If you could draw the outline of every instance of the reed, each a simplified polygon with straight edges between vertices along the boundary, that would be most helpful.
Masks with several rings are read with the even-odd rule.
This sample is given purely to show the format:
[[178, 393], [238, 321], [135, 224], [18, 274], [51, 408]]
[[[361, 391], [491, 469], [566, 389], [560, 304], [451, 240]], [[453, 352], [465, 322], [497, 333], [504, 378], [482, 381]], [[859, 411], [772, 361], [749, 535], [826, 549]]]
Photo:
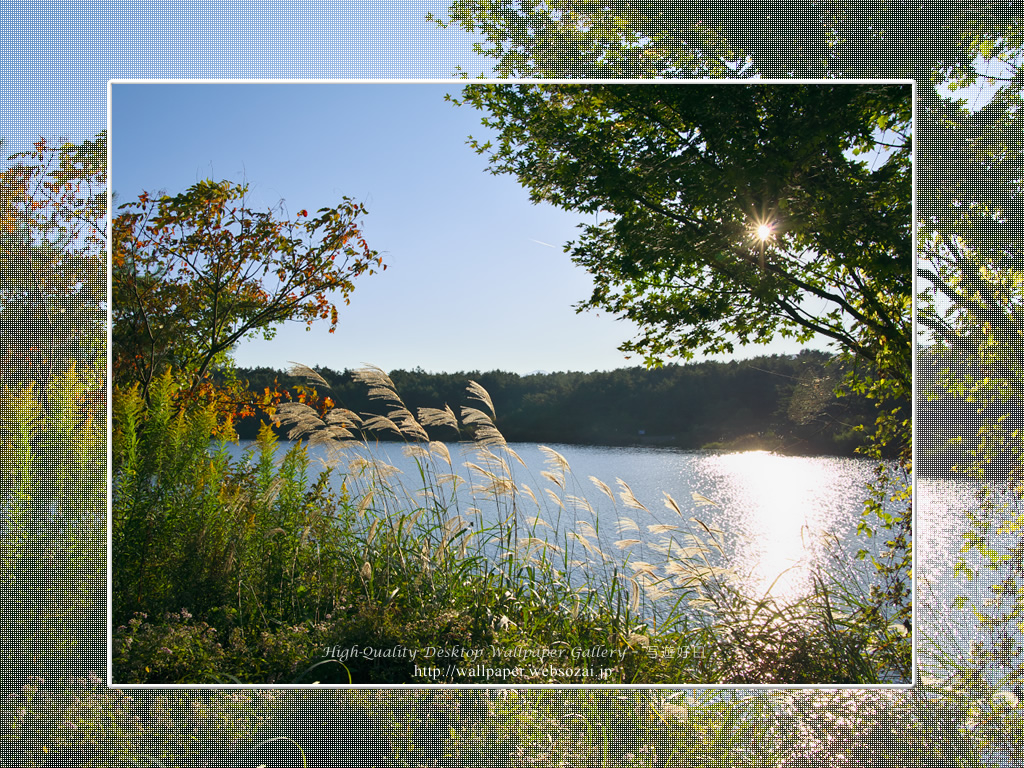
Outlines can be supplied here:
[[[430, 691], [411, 687], [397, 691], [295, 692], [187, 692], [153, 695], [107, 690], [94, 674], [71, 685], [72, 696], [64, 697], [60, 681], [32, 677], [8, 703], [5, 749], [25, 757], [19, 764], [37, 765], [60, 755], [83, 760], [82, 764], [111, 764], [134, 757], [155, 764], [284, 764], [299, 757], [298, 744], [308, 755], [381, 754], [381, 764], [414, 766], [457, 761], [477, 765], [507, 765], [510, 752], [521, 762], [641, 765], [686, 764], [704, 759], [709, 742], [722, 764], [817, 764], [871, 754], [876, 762], [925, 764], [1020, 764], [1020, 711], [1015, 662], [1006, 663], [1006, 637], [1013, 634], [1019, 577], [1019, 499], [1009, 491], [983, 496], [968, 516], [965, 557], [977, 552], [980, 565], [965, 561], [956, 578], [972, 595], [954, 606], [925, 602], [925, 673], [915, 691], [676, 691], [570, 690]], [[245, 634], [252, 657], [263, 653], [265, 681], [276, 658], [278, 679], [306, 682], [332, 667], [338, 682], [349, 682], [342, 664], [293, 653], [294, 671], [289, 671], [289, 654], [300, 639], [326, 639], [330, 620], [306, 624], [304, 633], [275, 619], [268, 610]], [[260, 477], [261, 456], [267, 456], [263, 480], [225, 506], [236, 519], [247, 520], [256, 499], [267, 510], [295, 493], [280, 474], [276, 450], [257, 450], [247, 470], [233, 469], [247, 482]], [[352, 497], [335, 499], [334, 506], [316, 499], [314, 473], [300, 497], [310, 499], [338, 529], [363, 500]], [[832, 580], [821, 581], [835, 625], [849, 621]], [[311, 717], [330, 721], [341, 738], [334, 740], [301, 730]], [[456, 474], [443, 445], [419, 445], [440, 470]], [[625, 537], [646, 524], [636, 509], [618, 519]], [[688, 573], [683, 561], [700, 560], [695, 541], [686, 540], [694, 549], [674, 552], [680, 576]], [[587, 483], [604, 504], [621, 504], [606, 482]], [[463, 527], [451, 527], [444, 550], [457, 560]], [[153, 456], [144, 413], [136, 424], [148, 436], [136, 444], [136, 457]], [[707, 557], [714, 566], [717, 535], [700, 529]], [[243, 682], [222, 665], [207, 678], [212, 682]], [[971, 642], [971, 616], [979, 617], [980, 642]], [[162, 479], [189, 477], [165, 463]], [[666, 499], [667, 508], [681, 518], [686, 505]], [[117, 419], [119, 451], [124, 454], [124, 422]], [[141, 701], [150, 729], [136, 723]], [[642, 636], [628, 635], [623, 641], [642, 648]], [[177, 623], [187, 628], [199, 620], [179, 615]], [[159, 618], [143, 623], [158, 634], [162, 627]], [[529, 482], [542, 490], [532, 477], [516, 477], [520, 489]], [[346, 621], [358, 625], [360, 610], [346, 614]], [[238, 739], [226, 755], [209, 756]], [[443, 491], [459, 483], [450, 479], [437, 485]], [[338, 611], [346, 610], [339, 580]], [[201, 722], [205, 737], [197, 740], [193, 731]], [[523, 466], [510, 459], [510, 468], [525, 475]], [[256, 726], [254, 718], [270, 715], [273, 720]], [[538, 531], [551, 532], [552, 525], [535, 522]], [[353, 536], [339, 541], [364, 545], [365, 541]], [[948, 620], [950, 636], [937, 631]], [[656, 681], [656, 668], [641, 670]], [[582, 503], [566, 494], [566, 506]], [[117, 482], [127, 484], [130, 478], [119, 472]], [[179, 454], [164, 451], [164, 462]], [[279, 532], [268, 541], [283, 541]]]
[[[597, 477], [581, 484], [562, 454], [541, 445], [545, 466], [536, 473], [508, 446], [497, 427], [493, 403], [483, 387], [471, 381], [459, 416], [448, 406], [411, 412], [384, 371], [370, 366], [355, 372], [382, 413], [360, 415], [339, 407], [322, 413], [303, 403], [286, 403], [272, 415], [294, 444], [282, 456], [271, 428], [264, 424], [255, 448], [238, 461], [229, 459], [225, 428], [211, 453], [202, 438], [218, 431], [216, 413], [208, 407], [172, 417], [173, 385], [168, 379], [154, 387], [148, 412], [135, 393], [119, 393], [115, 567], [115, 662], [133, 681], [194, 682], [231, 675], [248, 682], [759, 683], [878, 682], [885, 670], [858, 624], [837, 620], [839, 596], [820, 578], [813, 594], [791, 604], [745, 593], [729, 568], [726, 538], [666, 493], [663, 503], [672, 521], [661, 520], [617, 477], [617, 491]], [[471, 436], [468, 459], [458, 467], [445, 444], [429, 437], [438, 429]], [[418, 665], [407, 654], [418, 648], [450, 649], [455, 655], [444, 664]], [[414, 473], [403, 473], [381, 456], [392, 445], [414, 461]], [[323, 658], [324, 648], [380, 649], [378, 657]], [[327, 383], [310, 368], [296, 364], [291, 371], [322, 387]], [[315, 473], [307, 447], [323, 446], [323, 466]], [[714, 501], [695, 495], [695, 510]]]

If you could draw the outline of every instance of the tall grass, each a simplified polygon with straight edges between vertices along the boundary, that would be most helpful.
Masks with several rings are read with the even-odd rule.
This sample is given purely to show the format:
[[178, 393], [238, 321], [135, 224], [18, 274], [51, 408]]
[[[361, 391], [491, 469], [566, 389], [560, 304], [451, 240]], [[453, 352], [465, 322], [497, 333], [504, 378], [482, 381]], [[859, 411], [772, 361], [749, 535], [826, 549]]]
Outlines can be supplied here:
[[[86, 398], [95, 392], [95, 373], [72, 366], [65, 374], [45, 384], [35, 383], [16, 389], [5, 385], [0, 392], [0, 607], [5, 618], [0, 644], [5, 660], [0, 676], [5, 683], [31, 676], [46, 678], [59, 672], [89, 669], [103, 656], [85, 640], [90, 622], [103, 623], [105, 485], [102, 448], [105, 429], [103, 414], [87, 406]], [[63, 573], [74, 574], [73, 579], [54, 578]]]
[[[67, 681], [35, 673], [4, 701], [4, 765], [229, 765], [342, 764], [356, 756], [366, 765], [411, 766], [460, 763], [487, 766], [534, 763], [596, 765], [822, 765], [835, 763], [969, 765], [1021, 765], [1021, 707], [1012, 699], [1021, 664], [1013, 646], [1005, 649], [1005, 637], [1013, 637], [1019, 592], [1008, 585], [1021, 583], [1013, 553], [1019, 545], [1019, 497], [1007, 491], [985, 495], [968, 517], [967, 554], [977, 553], [980, 565], [965, 562], [956, 575], [971, 594], [956, 605], [921, 606], [934, 618], [921, 626], [930, 649], [925, 677], [914, 691], [769, 691], [753, 694], [730, 691], [560, 691], [432, 691], [417, 689], [328, 692], [152, 692], [106, 690], [94, 674]], [[89, 487], [48, 487], [39, 460], [50, 433], [53, 449], [72, 467], [89, 420], [74, 408], [67, 411], [66, 441], [45, 420], [47, 414], [59, 415], [37, 389], [8, 395], [25, 397], [21, 406], [5, 402], [5, 449], [31, 463], [4, 462], [8, 505], [29, 499], [12, 492], [20, 483], [44, 493], [89, 493]], [[252, 646], [264, 649], [263, 672], [269, 671], [275, 647], [278, 660], [309, 662], [285, 640], [298, 632], [268, 631], [277, 625], [269, 615], [265, 624], [246, 630]], [[253, 474], [266, 454], [265, 507], [277, 503], [277, 451], [254, 450], [248, 471]], [[26, 538], [8, 541], [11, 564], [33, 551]], [[53, 617], [69, 637], [82, 617], [66, 611]], [[951, 629], [975, 626], [978, 631], [942, 633], [935, 622], [946, 615]], [[150, 620], [140, 624], [159, 636], [164, 627]], [[189, 629], [194, 622], [178, 610], [177, 625]], [[307, 470], [307, 494], [319, 477]], [[218, 669], [213, 676], [231, 683], [230, 674]], [[354, 494], [346, 501], [350, 513], [359, 505]], [[437, 453], [433, 460], [447, 470], [448, 462]], [[44, 500], [30, 510], [52, 510]], [[258, 613], [255, 599], [243, 614]], [[17, 442], [18, 429], [31, 439]], [[28, 645], [13, 654], [26, 658]]]
[[[156, 384], [146, 407], [137, 391], [118, 392], [115, 401], [114, 583], [116, 680], [155, 682], [388, 682], [823, 683], [876, 682], [895, 673], [876, 653], [862, 625], [847, 619], [821, 577], [813, 594], [790, 604], [746, 593], [729, 568], [723, 533], [684, 513], [682, 505], [666, 493], [664, 504], [677, 521], [659, 522], [621, 479], [616, 493], [602, 479], [588, 478], [604, 508], [589, 499], [562, 454], [542, 446], [546, 467], [535, 475], [502, 439], [487, 391], [470, 381], [459, 419], [450, 408], [409, 411], [384, 371], [369, 367], [356, 373], [383, 412], [359, 415], [338, 407], [321, 414], [305, 403], [285, 403], [274, 416], [296, 442], [278, 462], [275, 436], [265, 424], [253, 451], [234, 461], [226, 448], [232, 432], [212, 404], [178, 408], [170, 375]], [[411, 477], [401, 473], [369, 445], [383, 435], [393, 438], [417, 468]], [[427, 430], [472, 435], [472, 457], [458, 468], [444, 443], [431, 439]], [[411, 650], [442, 649], [444, 664], [415, 664]], [[314, 474], [306, 446], [321, 444], [329, 449], [324, 468]], [[323, 386], [316, 372], [298, 365], [294, 371]], [[341, 655], [323, 649], [378, 649]], [[600, 531], [601, 521], [615, 520], [615, 532]]]

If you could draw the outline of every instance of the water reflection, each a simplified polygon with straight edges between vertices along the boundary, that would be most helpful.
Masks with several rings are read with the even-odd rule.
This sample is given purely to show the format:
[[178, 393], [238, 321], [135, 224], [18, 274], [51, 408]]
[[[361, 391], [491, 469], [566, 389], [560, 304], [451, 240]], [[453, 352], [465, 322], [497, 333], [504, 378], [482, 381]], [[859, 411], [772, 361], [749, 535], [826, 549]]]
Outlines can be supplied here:
[[747, 588], [758, 595], [770, 592], [777, 600], [787, 602], [806, 594], [810, 587], [810, 545], [815, 535], [826, 529], [830, 521], [820, 519], [829, 508], [825, 496], [835, 491], [821, 478], [825, 468], [814, 459], [779, 456], [762, 450], [742, 453], [709, 456], [702, 462], [701, 473], [711, 476], [720, 493], [724, 491], [722, 523], [735, 537], [733, 569], [744, 575]]
[[[632, 568], [663, 560], [658, 548], [671, 538], [673, 553], [687, 544], [687, 534], [704, 535], [689, 519], [695, 517], [724, 532], [728, 562], [720, 562], [740, 575], [744, 591], [758, 598], [767, 592], [782, 603], [806, 596], [812, 587], [810, 565], [822, 556], [822, 539], [828, 537], [852, 552], [870, 542], [856, 535], [867, 482], [872, 476], [872, 462], [862, 459], [789, 457], [758, 451], [726, 454], [658, 449], [555, 445], [568, 464], [564, 470], [550, 465], [551, 456], [535, 444], [512, 444], [522, 463], [509, 459], [502, 476], [510, 465], [523, 517], [542, 521], [536, 529], [554, 537], [554, 542], [577, 546], [579, 558], [621, 562], [628, 558]], [[481, 462], [478, 453], [468, 444], [451, 444], [451, 470], [463, 478], [456, 493], [459, 513], [478, 508], [484, 517], [478, 529], [498, 518], [494, 498], [472, 498], [472, 487], [481, 485], [483, 475], [466, 471], [465, 462]], [[358, 446], [358, 450], [395, 466], [402, 474], [391, 481], [408, 484], [411, 497], [434, 498], [417, 487], [420, 471], [399, 445]], [[620, 479], [630, 487], [636, 506], [623, 500]], [[702, 506], [693, 500], [695, 493], [716, 501], [716, 506]], [[678, 503], [678, 513], [665, 504], [666, 493]], [[566, 540], [567, 527], [575, 526], [579, 538]], [[605, 490], [595, 490], [591, 477], [606, 482]], [[323, 446], [315, 446], [309, 454], [322, 458]], [[344, 474], [347, 461], [335, 466]], [[507, 497], [496, 501], [509, 508]], [[657, 579], [667, 575], [659, 567]], [[530, 487], [530, 499], [521, 494]], [[623, 541], [637, 540], [627, 548]], [[448, 485], [443, 496], [454, 490]], [[599, 549], [601, 557], [591, 557]]]

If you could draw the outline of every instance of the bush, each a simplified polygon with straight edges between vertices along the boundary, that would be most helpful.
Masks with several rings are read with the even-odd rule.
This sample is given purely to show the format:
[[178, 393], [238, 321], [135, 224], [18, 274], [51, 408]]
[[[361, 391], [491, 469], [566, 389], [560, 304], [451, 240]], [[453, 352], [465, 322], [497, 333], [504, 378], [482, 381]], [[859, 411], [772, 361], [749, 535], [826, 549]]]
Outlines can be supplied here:
[[136, 614], [127, 624], [119, 627], [114, 637], [113, 659], [119, 681], [131, 681], [144, 680], [150, 683], [207, 683], [218, 682], [217, 675], [225, 655], [216, 635], [216, 630], [204, 622], [190, 623], [192, 615], [183, 609], [178, 614], [166, 613], [159, 623], [146, 623], [147, 615], [143, 613]]

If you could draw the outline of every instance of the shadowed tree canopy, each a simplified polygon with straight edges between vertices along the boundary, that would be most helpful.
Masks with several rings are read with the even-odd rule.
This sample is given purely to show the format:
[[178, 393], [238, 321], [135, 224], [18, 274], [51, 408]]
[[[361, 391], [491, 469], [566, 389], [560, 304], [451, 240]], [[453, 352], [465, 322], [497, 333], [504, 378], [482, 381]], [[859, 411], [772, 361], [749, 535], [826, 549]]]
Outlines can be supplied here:
[[341, 296], [347, 304], [355, 277], [384, 267], [381, 257], [367, 246], [357, 222], [366, 209], [347, 198], [335, 208], [322, 208], [312, 217], [303, 209], [292, 219], [272, 211], [254, 211], [245, 205], [246, 186], [206, 180], [177, 195], [154, 199], [144, 192], [137, 201], [122, 205], [113, 227], [113, 308], [114, 374], [119, 384], [138, 382], [146, 393], [154, 377], [170, 367], [183, 377], [192, 391], [241, 339], [260, 333], [271, 339], [276, 325], [287, 320], [310, 324], [319, 319], [329, 319], [332, 333], [339, 319], [333, 296]]
[[[913, 78], [918, 84], [915, 129], [918, 222], [921, 227], [918, 320], [930, 333], [921, 339], [947, 351], [950, 365], [937, 373], [937, 384], [974, 398], [997, 378], [1003, 390], [1024, 391], [1023, 337], [1018, 244], [1022, 230], [1020, 139], [1024, 110], [1018, 109], [1024, 73], [1020, 66], [1024, 34], [1019, 4], [1011, 0], [916, 2], [742, 2], [690, 5], [664, 1], [578, 2], [574, 0], [452, 0], [440, 26], [459, 26], [479, 37], [474, 50], [494, 61], [495, 72], [504, 77]], [[960, 362], [976, 357], [988, 375], [965, 372]], [[972, 86], [986, 91], [976, 106]]]
[[621, 348], [644, 354], [649, 365], [669, 356], [732, 351], [735, 343], [765, 343], [778, 334], [806, 341], [817, 333], [836, 341], [843, 350], [869, 363], [894, 395], [909, 395], [912, 249], [911, 182], [911, 89], [909, 85], [625, 85], [468, 85], [463, 100], [486, 112], [483, 122], [500, 134], [495, 144], [472, 142], [490, 161], [491, 172], [514, 174], [534, 199], [595, 216], [567, 251], [594, 276], [594, 292], [581, 308], [605, 310], [639, 323], [642, 335]]
[[936, 79], [954, 83], [974, 77], [977, 54], [987, 56], [1020, 46], [1020, 6], [1011, 0], [966, 3], [955, 0], [890, 2], [842, 0], [737, 0], [727, 3], [682, 3], [666, 0], [452, 0], [443, 19], [432, 17], [442, 26], [457, 25], [479, 37], [474, 51], [495, 60], [495, 73], [502, 77], [594, 78], [639, 77], [912, 77], [921, 82]]

